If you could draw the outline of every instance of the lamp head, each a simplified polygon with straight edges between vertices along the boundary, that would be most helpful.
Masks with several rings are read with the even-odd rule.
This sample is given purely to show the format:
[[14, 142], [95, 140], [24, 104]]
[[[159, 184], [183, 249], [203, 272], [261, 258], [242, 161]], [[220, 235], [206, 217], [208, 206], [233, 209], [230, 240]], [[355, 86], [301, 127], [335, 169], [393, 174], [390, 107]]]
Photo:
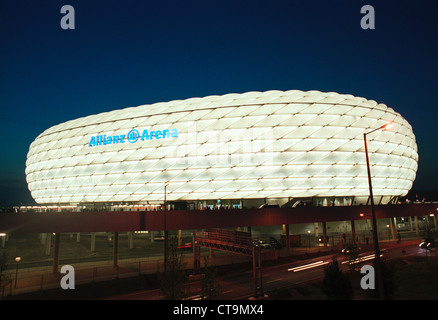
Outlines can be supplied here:
[[387, 123], [381, 127], [382, 129], [387, 130], [391, 130], [394, 126], [393, 122], [392, 121], [388, 123]]

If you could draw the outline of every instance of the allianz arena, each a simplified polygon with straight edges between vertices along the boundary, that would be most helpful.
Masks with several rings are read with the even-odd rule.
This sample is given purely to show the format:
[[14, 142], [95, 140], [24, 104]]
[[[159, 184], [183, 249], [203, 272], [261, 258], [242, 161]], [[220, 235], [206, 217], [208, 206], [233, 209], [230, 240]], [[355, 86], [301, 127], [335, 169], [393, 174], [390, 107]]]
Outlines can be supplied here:
[[314, 91], [280, 90], [186, 99], [127, 108], [76, 119], [54, 126], [41, 133], [30, 146], [26, 164], [26, 177], [29, 189], [36, 202], [42, 205], [153, 205], [162, 204], [166, 195], [169, 202], [187, 203], [190, 209], [219, 205], [236, 207], [267, 204], [284, 205], [295, 205], [300, 201], [308, 201], [315, 205], [354, 205], [367, 203], [369, 194], [363, 134], [392, 121], [394, 125], [392, 131], [378, 130], [367, 136], [375, 203], [385, 204], [407, 194], [416, 176], [418, 158], [416, 141], [410, 124], [397, 112], [383, 104], [352, 95]]

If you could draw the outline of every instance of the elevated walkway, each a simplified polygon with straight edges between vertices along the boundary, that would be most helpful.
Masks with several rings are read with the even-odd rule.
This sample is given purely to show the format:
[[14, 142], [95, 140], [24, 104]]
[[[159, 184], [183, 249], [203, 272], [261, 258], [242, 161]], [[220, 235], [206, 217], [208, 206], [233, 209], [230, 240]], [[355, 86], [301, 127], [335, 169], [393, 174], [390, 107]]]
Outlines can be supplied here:
[[[320, 222], [364, 220], [371, 218], [371, 206], [306, 207], [286, 208], [234, 209], [212, 210], [182, 210], [166, 211], [80, 212], [17, 213], [0, 213], [0, 233], [60, 233], [83, 232], [112, 232], [172, 230], [189, 230], [211, 228], [227, 228], [243, 226], [263, 226]], [[438, 203], [422, 203], [420, 204], [381, 205], [375, 207], [377, 219], [396, 217], [423, 216], [433, 214], [438, 215]]]

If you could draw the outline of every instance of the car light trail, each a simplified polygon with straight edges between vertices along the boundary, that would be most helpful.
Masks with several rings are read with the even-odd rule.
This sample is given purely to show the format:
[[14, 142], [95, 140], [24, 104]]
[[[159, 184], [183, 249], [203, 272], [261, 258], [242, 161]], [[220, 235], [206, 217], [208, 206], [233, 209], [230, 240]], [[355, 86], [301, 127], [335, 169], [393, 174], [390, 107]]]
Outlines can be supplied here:
[[[367, 261], [370, 260], [375, 259], [375, 254], [371, 254], [371, 255], [364, 256], [354, 260], [348, 261], [343, 261], [342, 264], [347, 264], [347, 263], [351, 265], [352, 264], [358, 263], [363, 261]], [[383, 257], [382, 253], [380, 256], [381, 257]]]
[[296, 272], [306, 270], [312, 268], [318, 267], [329, 263], [330, 262], [319, 261], [317, 262], [301, 266], [288, 269], [288, 271], [291, 271]]

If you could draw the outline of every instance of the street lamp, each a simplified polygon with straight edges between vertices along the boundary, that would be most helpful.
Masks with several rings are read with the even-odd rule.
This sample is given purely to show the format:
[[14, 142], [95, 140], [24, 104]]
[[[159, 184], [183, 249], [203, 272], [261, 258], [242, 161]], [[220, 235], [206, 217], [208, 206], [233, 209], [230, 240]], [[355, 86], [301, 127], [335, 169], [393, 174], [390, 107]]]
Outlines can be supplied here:
[[16, 270], [15, 283], [14, 287], [16, 288], [17, 286], [18, 270], [18, 265], [20, 264], [17, 264], [21, 261], [21, 257], [20, 256], [16, 256], [14, 260], [16, 261]]
[[167, 270], [168, 250], [168, 234], [166, 218], [167, 214], [167, 186], [173, 182], [169, 181], [165, 183], [164, 190], [164, 248], [164, 267], [165, 271]]
[[363, 134], [365, 150], [367, 169], [369, 189], [370, 202], [371, 206], [372, 219], [373, 237], [375, 258], [375, 262], [378, 279], [379, 295], [382, 300], [384, 297], [384, 293], [382, 271], [379, 245], [378, 241], [377, 226], [375, 212], [373, 195], [371, 177], [369, 160], [367, 142], [367, 135], [372, 133], [378, 130], [390, 130], [393, 126], [393, 122], [389, 122], [375, 129], [370, 131]]

